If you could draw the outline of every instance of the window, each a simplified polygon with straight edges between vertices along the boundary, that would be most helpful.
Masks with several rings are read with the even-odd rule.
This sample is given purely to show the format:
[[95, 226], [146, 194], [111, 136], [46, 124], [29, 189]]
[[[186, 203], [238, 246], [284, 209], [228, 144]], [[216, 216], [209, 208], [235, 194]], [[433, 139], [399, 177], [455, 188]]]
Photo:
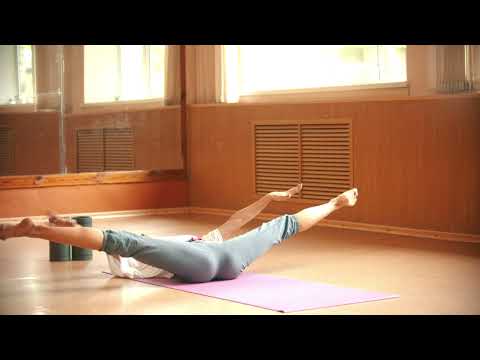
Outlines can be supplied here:
[[34, 88], [33, 45], [0, 45], [0, 105], [13, 104], [32, 104], [34, 101]]
[[165, 45], [84, 45], [84, 103], [96, 103], [164, 98], [165, 66]]
[[435, 45], [437, 85], [436, 83], [437, 92], [450, 94], [480, 90], [480, 45]]
[[336, 87], [356, 86], [406, 82], [406, 45], [242, 45], [238, 46], [225, 46], [224, 61], [227, 93], [237, 93], [238, 96], [280, 91], [307, 90]]

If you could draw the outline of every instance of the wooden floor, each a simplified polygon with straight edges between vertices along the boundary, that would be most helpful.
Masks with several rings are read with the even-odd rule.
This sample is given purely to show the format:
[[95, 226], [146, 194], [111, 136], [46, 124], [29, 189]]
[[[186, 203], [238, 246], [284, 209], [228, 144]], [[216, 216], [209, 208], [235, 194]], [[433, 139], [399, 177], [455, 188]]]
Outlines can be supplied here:
[[[297, 279], [399, 294], [401, 298], [298, 312], [294, 314], [480, 314], [480, 245], [423, 239], [321, 227], [317, 227], [290, 239], [276, 247], [249, 267], [247, 271], [276, 275]], [[35, 239], [17, 238], [0, 243], [0, 314], [238, 314], [279, 315], [280, 313], [232, 302], [149, 285], [129, 280], [108, 277], [100, 272], [108, 269], [104, 253], [95, 252], [93, 260], [88, 262], [48, 262], [48, 241]], [[101, 228], [115, 228], [151, 234], [203, 234], [224, 222], [226, 217], [206, 215], [165, 215], [95, 220], [94, 225]], [[253, 221], [244, 231], [260, 225], [262, 221]]]

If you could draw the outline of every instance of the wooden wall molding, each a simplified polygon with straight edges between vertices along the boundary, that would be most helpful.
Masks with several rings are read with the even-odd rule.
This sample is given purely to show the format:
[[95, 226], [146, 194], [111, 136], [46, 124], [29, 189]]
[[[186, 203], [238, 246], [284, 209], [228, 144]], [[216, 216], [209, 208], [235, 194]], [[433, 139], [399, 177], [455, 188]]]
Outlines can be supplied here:
[[137, 107], [131, 108], [119, 108], [115, 109], [109, 108], [106, 109], [99, 106], [96, 109], [96, 105], [88, 105], [82, 112], [76, 113], [71, 113], [65, 114], [65, 119], [74, 119], [85, 116], [96, 115], [116, 115], [121, 114], [140, 113], [168, 111], [177, 109], [176, 110], [180, 109], [180, 105], [159, 105], [154, 103], [150, 104], [146, 104], [138, 103]]
[[330, 103], [334, 104], [339, 103], [360, 103], [383, 102], [411, 102], [441, 100], [446, 101], [458, 99], [473, 99], [480, 98], [480, 91], [475, 91], [477, 92], [462, 94], [445, 94], [423, 95], [411, 96], [413, 95], [397, 96], [379, 96], [352, 98], [329, 98], [318, 100], [302, 100], [290, 101], [286, 100], [281, 102], [275, 101], [249, 102], [225, 103], [188, 104], [186, 108], [219, 108], [223, 107], [230, 108], [242, 107], [263, 106], [293, 105], [320, 104]]
[[87, 185], [110, 184], [135, 183], [151, 182], [167, 180], [185, 180], [185, 171], [181, 169], [179, 170], [148, 170], [126, 171], [104, 172], [77, 173], [65, 174], [40, 175], [12, 176], [4, 176], [0, 177], [0, 190], [12, 189], [31, 188], [69, 186]]

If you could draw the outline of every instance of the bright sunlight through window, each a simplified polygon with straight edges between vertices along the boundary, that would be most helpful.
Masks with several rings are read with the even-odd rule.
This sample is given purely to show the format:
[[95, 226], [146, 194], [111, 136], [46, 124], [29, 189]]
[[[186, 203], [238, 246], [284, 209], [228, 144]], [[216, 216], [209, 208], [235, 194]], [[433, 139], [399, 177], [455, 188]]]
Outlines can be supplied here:
[[34, 102], [34, 89], [33, 50], [33, 45], [0, 45], [0, 105], [31, 104]]
[[225, 48], [226, 85], [230, 93], [237, 92], [239, 96], [268, 92], [316, 89], [334, 87], [398, 83], [406, 82], [406, 45], [230, 45]]
[[124, 101], [152, 99], [162, 99], [164, 95], [165, 73], [165, 58], [166, 46], [162, 45], [84, 45], [84, 103], [94, 103]]

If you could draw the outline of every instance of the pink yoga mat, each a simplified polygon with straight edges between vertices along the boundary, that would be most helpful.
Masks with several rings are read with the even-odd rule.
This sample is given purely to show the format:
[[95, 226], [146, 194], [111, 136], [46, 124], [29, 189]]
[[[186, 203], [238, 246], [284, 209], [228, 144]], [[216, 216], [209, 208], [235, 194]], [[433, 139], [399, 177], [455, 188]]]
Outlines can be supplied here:
[[331, 307], [350, 304], [396, 298], [400, 297], [398, 295], [381, 293], [351, 288], [346, 288], [328, 284], [303, 281], [268, 275], [245, 272], [235, 279], [224, 281], [217, 281], [195, 284], [182, 283], [176, 280], [160, 278], [134, 279], [135, 281], [217, 298], [286, 313], [319, 308]]

